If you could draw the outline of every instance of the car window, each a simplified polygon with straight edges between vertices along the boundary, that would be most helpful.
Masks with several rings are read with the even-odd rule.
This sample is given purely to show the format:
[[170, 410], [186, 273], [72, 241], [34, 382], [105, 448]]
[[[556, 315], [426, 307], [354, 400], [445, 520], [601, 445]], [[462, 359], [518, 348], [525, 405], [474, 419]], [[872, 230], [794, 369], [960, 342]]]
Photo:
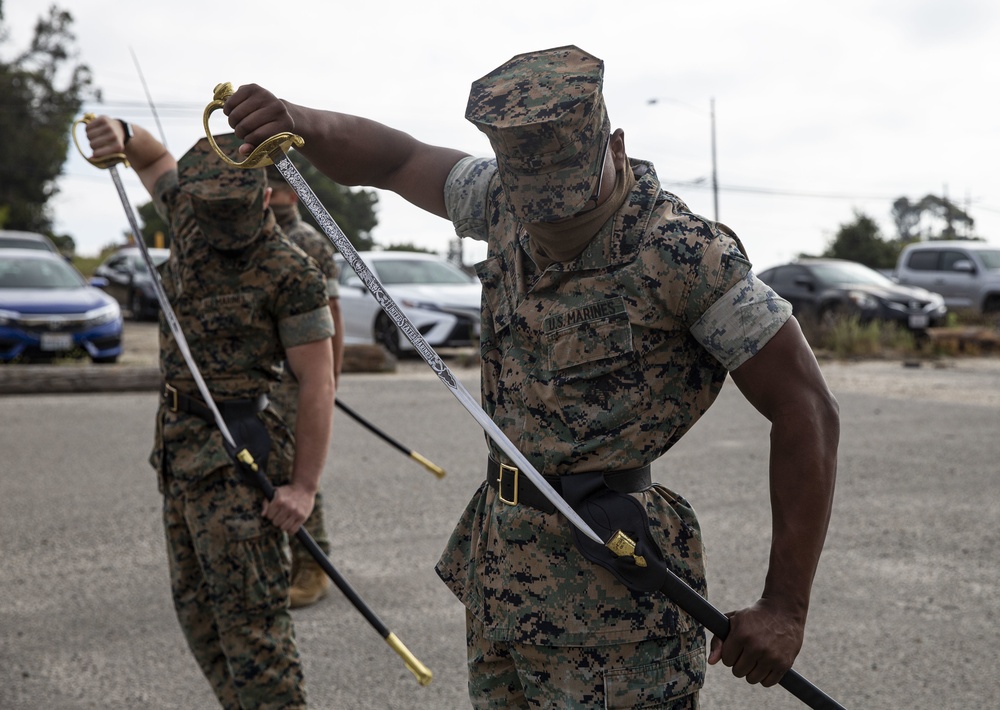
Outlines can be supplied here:
[[54, 259], [0, 259], [0, 288], [28, 288], [47, 289], [74, 288], [86, 285], [81, 275], [71, 266], [63, 261]]
[[917, 271], [932, 271], [939, 270], [939, 250], [919, 250], [911, 252], [907, 261], [907, 268]]

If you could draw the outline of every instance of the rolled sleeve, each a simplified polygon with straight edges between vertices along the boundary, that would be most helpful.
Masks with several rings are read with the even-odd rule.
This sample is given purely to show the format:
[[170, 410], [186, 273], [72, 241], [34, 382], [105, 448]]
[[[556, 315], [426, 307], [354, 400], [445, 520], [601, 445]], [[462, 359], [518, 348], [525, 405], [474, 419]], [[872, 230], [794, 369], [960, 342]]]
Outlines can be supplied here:
[[713, 304], [691, 328], [691, 333], [699, 343], [730, 371], [737, 368], [758, 352], [773, 337], [792, 314], [791, 305], [750, 272]]
[[304, 313], [287, 317], [280, 320], [278, 324], [279, 336], [282, 344], [285, 349], [333, 337], [335, 330], [329, 306], [325, 305], [323, 307]]
[[465, 157], [454, 166], [448, 177], [445, 187], [445, 199], [448, 216], [454, 225], [457, 236], [485, 240], [488, 234], [487, 205], [491, 182], [497, 168], [495, 159]]

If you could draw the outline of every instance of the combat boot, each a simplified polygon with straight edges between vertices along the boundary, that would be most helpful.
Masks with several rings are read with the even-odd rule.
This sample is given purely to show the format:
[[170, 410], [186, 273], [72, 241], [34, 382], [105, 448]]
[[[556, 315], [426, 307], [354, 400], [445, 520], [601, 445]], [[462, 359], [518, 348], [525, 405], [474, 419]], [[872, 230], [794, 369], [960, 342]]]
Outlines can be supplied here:
[[294, 609], [312, 605], [327, 595], [331, 584], [328, 576], [313, 560], [299, 564], [294, 572], [290, 592], [290, 607]]

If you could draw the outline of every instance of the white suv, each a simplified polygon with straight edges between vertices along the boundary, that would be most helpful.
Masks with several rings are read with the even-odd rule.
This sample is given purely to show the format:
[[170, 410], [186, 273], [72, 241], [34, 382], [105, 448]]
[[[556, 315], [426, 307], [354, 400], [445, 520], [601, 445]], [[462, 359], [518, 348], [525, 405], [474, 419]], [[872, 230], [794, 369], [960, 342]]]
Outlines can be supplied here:
[[1000, 312], [1000, 247], [982, 242], [962, 240], [942, 240], [913, 243], [903, 247], [893, 275], [900, 284], [919, 286], [942, 295], [949, 309], [972, 309], [978, 312]]

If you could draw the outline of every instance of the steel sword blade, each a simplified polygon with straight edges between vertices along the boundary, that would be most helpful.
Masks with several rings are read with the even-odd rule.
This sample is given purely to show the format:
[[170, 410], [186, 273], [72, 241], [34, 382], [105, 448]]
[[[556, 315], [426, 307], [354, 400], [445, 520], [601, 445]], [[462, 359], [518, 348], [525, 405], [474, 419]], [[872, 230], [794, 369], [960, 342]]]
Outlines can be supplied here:
[[268, 156], [289, 185], [295, 190], [302, 202], [314, 217], [322, 230], [361, 279], [383, 309], [439, 378], [492, 439], [519, 469], [574, 526], [598, 544], [606, 544], [534, 467], [492, 420], [478, 402], [458, 380], [395, 302], [359, 255], [357, 251], [321, 202], [283, 149], [277, 146]]

